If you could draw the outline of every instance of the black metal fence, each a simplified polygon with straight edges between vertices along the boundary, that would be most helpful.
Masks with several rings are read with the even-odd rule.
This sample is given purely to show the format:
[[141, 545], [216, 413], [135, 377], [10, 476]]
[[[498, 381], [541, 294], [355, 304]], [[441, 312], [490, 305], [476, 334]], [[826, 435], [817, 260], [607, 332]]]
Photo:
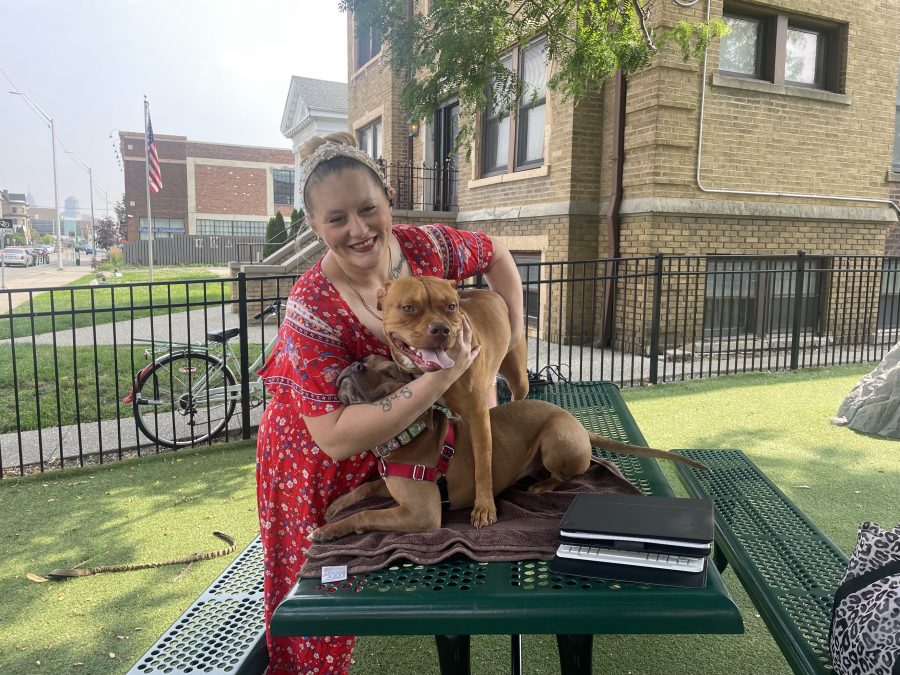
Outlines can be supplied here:
[[[264, 405], [264, 391], [255, 373], [266, 346], [276, 337], [280, 308], [295, 280], [294, 276], [224, 279], [0, 291], [0, 391], [7, 414], [0, 418], [0, 466], [4, 476], [156, 452], [169, 446], [251, 437]], [[900, 258], [879, 256], [816, 256], [801, 254], [794, 256], [663, 256], [519, 265], [524, 289], [530, 370], [555, 379], [610, 380], [624, 387], [755, 371], [769, 371], [878, 361], [900, 338]], [[268, 319], [254, 317], [272, 306]]]
[[452, 212], [457, 210], [458, 202], [458, 171], [452, 159], [445, 162], [435, 162], [431, 164], [415, 164], [410, 161], [402, 161], [386, 162], [380, 158], [379, 164], [388, 183], [394, 190], [393, 206], [397, 209]]

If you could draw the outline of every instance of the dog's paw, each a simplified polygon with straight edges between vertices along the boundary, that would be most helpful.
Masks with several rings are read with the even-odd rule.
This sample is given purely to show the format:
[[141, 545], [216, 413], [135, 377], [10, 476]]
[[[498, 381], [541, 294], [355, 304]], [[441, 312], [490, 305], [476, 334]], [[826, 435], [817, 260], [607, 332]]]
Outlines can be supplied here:
[[494, 524], [497, 520], [496, 507], [492, 499], [485, 503], [479, 503], [477, 500], [471, 514], [471, 521], [473, 526], [478, 529]]
[[337, 502], [333, 502], [326, 510], [324, 516], [325, 521], [329, 522], [334, 519], [335, 515], [340, 511], [340, 504]]
[[334, 540], [344, 535], [335, 527], [330, 525], [325, 525], [313, 531], [309, 536], [310, 540], [315, 543], [322, 543]]

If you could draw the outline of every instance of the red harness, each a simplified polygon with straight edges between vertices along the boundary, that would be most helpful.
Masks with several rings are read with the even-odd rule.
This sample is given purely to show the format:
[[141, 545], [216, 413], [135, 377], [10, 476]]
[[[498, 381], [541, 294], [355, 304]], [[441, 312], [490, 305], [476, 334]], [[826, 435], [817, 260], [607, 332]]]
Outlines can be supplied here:
[[448, 426], [447, 433], [445, 437], [439, 460], [436, 467], [427, 467], [420, 464], [412, 465], [395, 462], [386, 462], [383, 458], [379, 458], [379, 472], [382, 477], [391, 476], [410, 478], [414, 480], [424, 480], [436, 482], [445, 476], [449, 460], [454, 456], [455, 426], [452, 422]]

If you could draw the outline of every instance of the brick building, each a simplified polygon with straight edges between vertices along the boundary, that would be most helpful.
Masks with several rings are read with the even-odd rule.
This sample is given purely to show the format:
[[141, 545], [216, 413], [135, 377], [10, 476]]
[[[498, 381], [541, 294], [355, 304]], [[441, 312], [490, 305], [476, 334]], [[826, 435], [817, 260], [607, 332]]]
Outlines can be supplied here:
[[31, 232], [31, 218], [29, 205], [25, 194], [21, 193], [11, 193], [4, 189], [0, 190], [0, 217], [12, 221], [13, 231], [22, 233], [30, 242]]
[[[294, 201], [294, 156], [290, 150], [192, 141], [183, 136], [155, 135], [163, 180], [163, 190], [151, 194], [154, 240], [182, 235], [209, 235], [239, 239], [264, 236], [267, 221], [278, 211], [289, 217]], [[144, 134], [120, 131], [120, 149], [124, 165], [128, 242], [148, 238], [147, 220]]]
[[[660, 53], [648, 69], [631, 77], [623, 88], [614, 79], [575, 106], [546, 88], [547, 74], [540, 36], [507, 57], [537, 91], [511, 118], [483, 117], [469, 157], [451, 155], [458, 107], [451, 94], [432, 119], [410, 126], [399, 99], [402, 84], [383, 61], [378, 36], [348, 19], [349, 82], [348, 105], [350, 127], [363, 142], [375, 130], [380, 136], [377, 145], [389, 165], [395, 161], [458, 166], [457, 193], [446, 213], [400, 212], [396, 220], [439, 220], [486, 231], [504, 241], [520, 261], [550, 262], [656, 254], [702, 255], [718, 269], [731, 269], [728, 254], [778, 255], [807, 251], [814, 266], [838, 254], [900, 254], [900, 230], [889, 197], [900, 199], [900, 135], [897, 130], [899, 4], [881, 3], [877, 11], [859, 4], [774, 0], [756, 4], [711, 0], [711, 16], [722, 18], [733, 28], [730, 35], [710, 49], [707, 61], [683, 61], [675, 49]], [[705, 19], [706, 3], [685, 7], [665, 1], [654, 5], [655, 19], [665, 25]], [[615, 202], [617, 157], [621, 157], [621, 201]], [[424, 179], [413, 188], [426, 192], [436, 187]], [[621, 129], [625, 145], [617, 152], [616, 129]], [[418, 203], [438, 204], [427, 196]]]

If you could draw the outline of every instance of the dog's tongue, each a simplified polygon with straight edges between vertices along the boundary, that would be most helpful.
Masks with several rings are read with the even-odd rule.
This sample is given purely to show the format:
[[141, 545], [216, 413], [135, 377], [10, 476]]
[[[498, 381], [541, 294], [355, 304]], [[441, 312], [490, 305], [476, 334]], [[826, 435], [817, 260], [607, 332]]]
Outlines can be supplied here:
[[437, 349], [420, 349], [419, 354], [423, 362], [429, 367], [429, 371], [451, 368], [454, 364], [454, 362], [443, 348]]

